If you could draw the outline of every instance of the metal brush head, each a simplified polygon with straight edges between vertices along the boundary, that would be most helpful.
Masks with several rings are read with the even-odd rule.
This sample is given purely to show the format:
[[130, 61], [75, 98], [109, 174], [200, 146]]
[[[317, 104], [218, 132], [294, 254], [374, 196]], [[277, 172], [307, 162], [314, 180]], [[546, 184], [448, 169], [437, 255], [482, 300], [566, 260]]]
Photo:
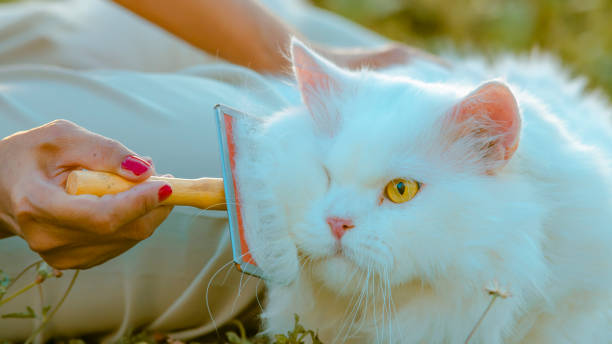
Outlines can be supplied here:
[[249, 250], [245, 237], [245, 226], [241, 211], [240, 201], [241, 201], [240, 193], [238, 189], [238, 177], [235, 172], [235, 158], [236, 150], [235, 129], [243, 122], [254, 119], [253, 117], [230, 107], [221, 104], [215, 105], [217, 129], [221, 152], [224, 186], [232, 245], [234, 262], [239, 271], [262, 278], [263, 274], [262, 270], [256, 264]]

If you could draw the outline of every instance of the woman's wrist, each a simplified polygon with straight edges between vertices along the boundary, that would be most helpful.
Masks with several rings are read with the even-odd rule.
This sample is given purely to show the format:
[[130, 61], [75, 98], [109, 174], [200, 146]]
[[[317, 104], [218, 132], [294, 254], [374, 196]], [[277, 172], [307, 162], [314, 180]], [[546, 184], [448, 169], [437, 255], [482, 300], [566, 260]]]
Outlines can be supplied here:
[[[16, 235], [17, 233], [14, 223], [6, 211], [10, 198], [6, 189], [3, 182], [6, 178], [6, 171], [0, 165], [0, 239]], [[7, 147], [9, 138], [5, 138], [0, 140], [0, 161], [6, 162], [11, 158]]]

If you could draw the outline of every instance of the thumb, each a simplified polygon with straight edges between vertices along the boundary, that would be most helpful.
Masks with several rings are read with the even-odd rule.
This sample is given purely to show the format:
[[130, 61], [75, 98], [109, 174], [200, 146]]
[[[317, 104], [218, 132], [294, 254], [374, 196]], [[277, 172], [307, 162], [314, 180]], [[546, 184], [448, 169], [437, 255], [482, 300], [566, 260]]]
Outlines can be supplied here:
[[75, 164], [90, 170], [110, 172], [121, 176], [126, 179], [136, 182], [140, 182], [155, 174], [152, 162], [130, 150], [120, 143], [116, 141], [94, 133], [86, 132], [84, 136], [76, 142], [66, 154], [70, 155], [69, 159]]

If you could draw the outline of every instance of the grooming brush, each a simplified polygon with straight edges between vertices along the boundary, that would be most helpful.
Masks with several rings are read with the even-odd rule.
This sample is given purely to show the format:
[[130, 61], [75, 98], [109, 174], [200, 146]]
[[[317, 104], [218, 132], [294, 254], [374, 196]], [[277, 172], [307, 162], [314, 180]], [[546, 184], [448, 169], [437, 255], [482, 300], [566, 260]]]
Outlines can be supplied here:
[[[235, 130], [242, 120], [253, 117], [224, 105], [216, 105], [215, 110], [218, 135], [221, 151], [223, 178], [210, 178], [188, 179], [152, 176], [149, 180], [160, 180], [169, 184], [173, 191], [170, 197], [161, 203], [166, 205], [189, 206], [205, 210], [227, 210], [232, 245], [234, 262], [239, 271], [259, 277], [263, 275], [250, 253], [245, 237], [244, 226], [244, 221], [241, 213], [240, 198], [235, 171], [235, 159], [236, 145], [234, 136]], [[100, 196], [117, 193], [128, 190], [136, 184], [112, 173], [84, 170], [75, 170], [70, 173], [67, 180], [65, 189], [67, 193], [74, 195], [89, 194]]]

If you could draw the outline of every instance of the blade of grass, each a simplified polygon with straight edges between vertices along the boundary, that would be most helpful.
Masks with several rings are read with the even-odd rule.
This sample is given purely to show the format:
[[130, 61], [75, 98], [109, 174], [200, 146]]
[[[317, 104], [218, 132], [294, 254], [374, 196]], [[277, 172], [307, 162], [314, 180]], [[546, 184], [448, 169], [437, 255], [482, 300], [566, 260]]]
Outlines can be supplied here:
[[482, 322], [491, 308], [492, 308], [493, 304], [499, 295], [494, 294], [493, 293], [492, 298], [487, 307], [467, 337], [464, 343], [468, 344], [472, 337], [475, 333]]
[[53, 317], [62, 305], [72, 289], [79, 274], [80, 270], [76, 270], [72, 278], [68, 287], [62, 297], [58, 303], [41, 324], [28, 338], [25, 342], [25, 344], [31, 344], [32, 342]]

